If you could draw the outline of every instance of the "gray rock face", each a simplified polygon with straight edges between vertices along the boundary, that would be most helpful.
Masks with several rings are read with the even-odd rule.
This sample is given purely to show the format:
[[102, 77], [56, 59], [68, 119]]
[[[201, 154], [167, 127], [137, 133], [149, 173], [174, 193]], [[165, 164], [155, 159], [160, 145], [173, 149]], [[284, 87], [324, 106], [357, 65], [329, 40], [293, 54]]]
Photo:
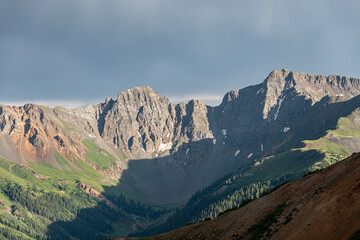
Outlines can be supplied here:
[[[60, 107], [52, 108], [30, 104], [20, 107], [0, 106], [0, 155], [11, 160], [22, 162], [46, 160], [60, 169], [53, 156], [56, 151], [63, 155], [76, 156], [86, 161], [84, 140], [90, 140], [117, 158], [117, 165], [102, 174], [121, 179], [122, 184], [135, 195], [140, 192], [147, 201], [158, 203], [183, 203], [196, 191], [254, 159], [267, 156], [296, 147], [301, 147], [302, 140], [315, 139], [326, 134], [327, 130], [334, 126], [339, 118], [353, 113], [359, 107], [360, 79], [336, 76], [319, 76], [312, 74], [301, 74], [284, 69], [279, 71], [274, 71], [260, 84], [242, 89], [228, 92], [219, 107], [208, 107], [202, 101], [192, 100], [187, 103], [174, 104], [147, 86], [133, 88], [118, 94], [117, 99], [106, 98], [103, 104], [85, 106], [77, 109], [68, 109]], [[333, 141], [345, 146], [352, 152], [358, 149], [358, 139], [341, 139], [333, 137]], [[352, 121], [359, 126], [358, 114], [354, 113]]]
[[[273, 71], [261, 84], [230, 92], [226, 94], [221, 105], [215, 109], [214, 125], [219, 129], [227, 129], [227, 135], [226, 142], [233, 151], [237, 148], [240, 150], [243, 158], [250, 155], [253, 157], [260, 156], [264, 156], [276, 152], [275, 141], [284, 137], [288, 131], [292, 132], [299, 124], [299, 119], [303, 119], [307, 116], [317, 103], [330, 104], [330, 102], [341, 102], [346, 101], [360, 94], [360, 84], [359, 79], [336, 76], [319, 76], [312, 74], [301, 74], [284, 69], [280, 71]], [[322, 132], [315, 130], [318, 133]]]
[[182, 103], [176, 106], [170, 103], [169, 99], [157, 93], [148, 86], [137, 87], [118, 94], [116, 102], [105, 103], [104, 110], [101, 114], [104, 121], [100, 120], [99, 133], [103, 139], [113, 143], [115, 147], [129, 153], [131, 157], [138, 158], [143, 157], [147, 158], [156, 157], [164, 153], [168, 153], [171, 148], [180, 141], [195, 141], [207, 138], [212, 138], [207, 117], [207, 108], [205, 104], [199, 101], [191, 101], [187, 104]]
[[298, 94], [303, 96], [307, 99], [311, 100], [313, 104], [320, 101], [324, 96], [333, 96], [342, 97], [345, 99], [349, 99], [360, 94], [360, 84], [359, 79], [332, 75], [326, 77], [321, 75], [297, 73], [286, 69], [279, 71], [273, 71], [267, 78], [264, 83], [266, 86], [266, 99], [263, 113], [265, 118], [267, 118], [269, 113], [273, 108], [284, 100], [290, 92], [296, 91]]
[[131, 152], [135, 156], [141, 156], [141, 150], [150, 154], [158, 152], [159, 147], [162, 139], [165, 144], [171, 142], [171, 136], [170, 132], [173, 127], [171, 109], [171, 104], [169, 100], [153, 91], [151, 88], [147, 87], [139, 88], [137, 87], [119, 94], [116, 101], [112, 105], [111, 109], [108, 110], [104, 118], [104, 122], [103, 131], [100, 133], [103, 138], [111, 142], [117, 147]]

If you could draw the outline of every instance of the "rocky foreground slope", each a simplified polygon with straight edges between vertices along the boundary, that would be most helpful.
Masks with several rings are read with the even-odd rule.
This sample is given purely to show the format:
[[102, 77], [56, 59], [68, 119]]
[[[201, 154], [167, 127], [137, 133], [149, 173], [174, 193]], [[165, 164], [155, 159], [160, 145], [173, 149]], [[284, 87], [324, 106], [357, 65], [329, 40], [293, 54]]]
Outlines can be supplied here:
[[304, 177], [286, 184], [276, 190], [233, 211], [224, 214], [213, 220], [187, 226], [149, 239], [249, 239], [338, 239], [350, 239], [360, 228], [360, 154], [356, 153], [350, 157], [323, 170], [315, 172]]

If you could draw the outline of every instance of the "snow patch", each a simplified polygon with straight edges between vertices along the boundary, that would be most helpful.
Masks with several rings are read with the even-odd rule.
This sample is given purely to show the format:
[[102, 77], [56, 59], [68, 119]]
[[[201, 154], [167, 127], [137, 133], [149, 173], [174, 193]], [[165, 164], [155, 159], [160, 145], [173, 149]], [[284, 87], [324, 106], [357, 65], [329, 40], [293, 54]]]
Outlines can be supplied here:
[[264, 147], [263, 149], [263, 144], [261, 142], [261, 146], [259, 147], [261, 147], [261, 151], [263, 151]]
[[169, 138], [170, 134], [169, 132], [167, 135], [167, 138]]
[[222, 129], [221, 131], [224, 136], [226, 137], [227, 133], [227, 129]]
[[138, 133], [139, 138], [138, 136], [138, 138], [141, 149], [145, 152], [146, 152], [143, 144], [143, 139], [141, 134], [140, 133], [139, 131]]
[[341, 94], [336, 94], [336, 96], [344, 97], [343, 96], [345, 95]]
[[277, 110], [274, 116], [274, 120], [275, 122], [278, 116], [279, 112], [279, 111], [281, 107], [282, 103], [284, 100], [286, 96], [286, 94], [283, 98], [279, 98], [279, 101]]
[[281, 131], [285, 133], [289, 131], [290, 129], [290, 127], [283, 127], [285, 128]]
[[96, 136], [92, 134], [89, 134], [87, 135], [91, 138], [96, 138]]
[[223, 145], [225, 145], [225, 142], [223, 142]]
[[186, 152], [185, 157], [189, 158], [188, 154], [190, 150], [190, 148], [187, 148]]
[[240, 152], [240, 150], [238, 150], [236, 151], [234, 156], [236, 157]]
[[215, 146], [216, 142], [216, 138], [213, 139], [213, 143]]
[[165, 151], [170, 150], [172, 146], [172, 142], [170, 142], [165, 144], [162, 142], [162, 138], [158, 149], [160, 151]]
[[252, 157], [253, 153], [250, 153], [247, 158], [250, 159], [248, 158]]

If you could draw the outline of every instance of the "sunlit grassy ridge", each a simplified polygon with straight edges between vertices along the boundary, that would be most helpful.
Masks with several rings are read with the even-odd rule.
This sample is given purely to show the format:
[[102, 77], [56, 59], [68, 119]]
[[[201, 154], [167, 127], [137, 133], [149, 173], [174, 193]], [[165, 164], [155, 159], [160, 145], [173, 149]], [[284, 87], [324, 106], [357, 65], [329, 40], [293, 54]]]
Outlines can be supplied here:
[[104, 190], [103, 189], [103, 185], [111, 185], [107, 182], [101, 180], [105, 177], [78, 158], [74, 160], [77, 166], [82, 167], [78, 169], [63, 170], [55, 167], [48, 163], [31, 163], [30, 165], [33, 170], [37, 173], [45, 177], [49, 177], [51, 178], [65, 180], [73, 182], [80, 181], [84, 182], [90, 186], [100, 191]]
[[347, 147], [333, 141], [332, 138], [347, 140], [346, 139], [360, 138], [360, 130], [359, 128], [352, 119], [352, 115], [351, 115], [347, 117], [341, 117], [338, 121], [336, 128], [326, 132], [326, 135], [316, 140], [309, 140], [303, 141], [307, 148], [317, 150], [325, 154], [324, 159], [315, 163], [310, 169], [312, 171], [317, 169], [321, 169], [337, 162], [351, 155], [351, 153]]
[[[97, 171], [92, 167], [77, 157], [62, 156], [61, 154], [55, 152], [55, 159], [62, 169], [59, 169], [50, 164], [45, 162], [39, 163], [30, 163], [31, 168], [37, 173], [43, 176], [48, 177], [70, 181], [74, 182], [79, 181], [83, 182], [96, 189], [103, 192], [103, 186], [109, 186], [114, 184], [113, 182], [105, 181], [104, 176]], [[87, 161], [93, 164], [97, 167], [101, 169], [108, 169], [112, 164], [116, 164], [116, 158], [110, 154], [105, 150], [99, 147], [95, 144], [89, 140], [84, 140], [83, 142], [87, 149], [85, 156]], [[68, 162], [71, 160], [74, 166]]]
[[342, 137], [351, 137], [360, 138], [360, 130], [359, 128], [352, 119], [352, 115], [351, 115], [347, 117], [343, 117], [338, 120], [338, 122], [337, 126], [335, 130], [329, 130], [328, 133], [335, 135], [333, 136]]
[[105, 150], [97, 146], [96, 144], [89, 140], [84, 140], [83, 143], [86, 147], [88, 151], [86, 154], [87, 159], [93, 163], [98, 167], [104, 169], [108, 169], [110, 165], [110, 164], [114, 164], [117, 162], [116, 161], [115, 157], [110, 154]]

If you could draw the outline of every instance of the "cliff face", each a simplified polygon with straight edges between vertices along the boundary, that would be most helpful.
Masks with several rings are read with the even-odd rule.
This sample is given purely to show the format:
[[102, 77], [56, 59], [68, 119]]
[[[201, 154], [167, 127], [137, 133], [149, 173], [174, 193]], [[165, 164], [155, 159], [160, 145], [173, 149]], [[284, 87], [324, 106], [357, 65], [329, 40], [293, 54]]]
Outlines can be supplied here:
[[[202, 101], [193, 100], [187, 103], [174, 104], [147, 86], [133, 88], [118, 94], [117, 99], [107, 98], [104, 103], [73, 109], [59, 107], [53, 108], [31, 104], [20, 107], [0, 106], [0, 155], [7, 159], [19, 162], [47, 162], [60, 169], [65, 169], [54, 156], [58, 153], [67, 160], [72, 167], [78, 168], [73, 162], [77, 157], [98, 171], [107, 179], [121, 179], [127, 189], [135, 194], [140, 191], [151, 202], [170, 203], [184, 202], [196, 191], [251, 161], [290, 149], [304, 146], [303, 140], [313, 140], [326, 135], [326, 131], [336, 126], [341, 117], [352, 116], [351, 121], [355, 128], [359, 126], [359, 114], [356, 110], [359, 106], [360, 79], [335, 76], [317, 76], [313, 74], [301, 74], [284, 69], [270, 73], [263, 83], [227, 93], [219, 107], [208, 107]], [[88, 158], [89, 154], [92, 150], [91, 144], [95, 144], [100, 152], [116, 160], [105, 170]], [[351, 152], [360, 150], [357, 143], [357, 137], [350, 138], [328, 135], [328, 139], [347, 148]]]
[[81, 144], [75, 135], [71, 135], [67, 134], [60, 120], [56, 119], [55, 114], [48, 114], [49, 108], [39, 106], [32, 104], [28, 104], [22, 107], [15, 107], [1, 106], [0, 114], [1, 146], [0, 151], [3, 156], [11, 160], [19, 162], [26, 162], [47, 160], [56, 166], [56, 162], [53, 161], [53, 155], [54, 151], [58, 151], [66, 153], [72, 152], [75, 154], [80, 154], [82, 150]]
[[209, 127], [207, 116], [207, 109], [204, 103], [197, 101], [192, 101], [187, 104], [172, 105], [168, 99], [163, 97], [147, 86], [143, 87], [137, 87], [118, 94], [117, 100], [109, 103], [105, 106], [106, 112], [101, 113], [99, 120], [99, 134], [109, 142], [113, 142], [116, 147], [129, 152], [134, 156], [138, 158], [143, 157], [147, 158], [154, 157], [168, 153], [178, 141], [195, 141], [207, 138], [212, 138]]
[[264, 118], [268, 118], [269, 113], [275, 121], [278, 114], [277, 109], [285, 99], [291, 97], [291, 95], [297, 95], [304, 96], [306, 100], [310, 100], [312, 105], [320, 101], [323, 97], [328, 96], [343, 98], [343, 100], [352, 98], [355, 96], [359, 95], [360, 91], [359, 79], [333, 75], [328, 76], [324, 76], [312, 74], [297, 73], [283, 68], [281, 71], [273, 71], [266, 79], [263, 84], [263, 89], [266, 89], [266, 99], [263, 111]]
[[[290, 144], [293, 147], [301, 147], [301, 140], [314, 139], [322, 135], [335, 124], [331, 122], [331, 117], [338, 118], [348, 115], [359, 106], [357, 97], [360, 93], [360, 79], [352, 78], [331, 75], [327, 77], [319, 75], [297, 73], [284, 69], [280, 71], [273, 71], [261, 84], [230, 92], [226, 94], [220, 106], [215, 109], [214, 126], [221, 130], [226, 128], [227, 134], [225, 142], [232, 151], [240, 150], [239, 157], [262, 157], [273, 154], [278, 152], [282, 145]], [[307, 133], [301, 133], [299, 128], [304, 128], [307, 123], [319, 124], [315, 121], [322, 121], [321, 126]], [[323, 115], [321, 120], [316, 115], [323, 111], [333, 108], [337, 108], [335, 103], [344, 108], [330, 111], [328, 117]], [[281, 143], [275, 143], [276, 139], [280, 139]], [[347, 108], [350, 112], [341, 112]]]

